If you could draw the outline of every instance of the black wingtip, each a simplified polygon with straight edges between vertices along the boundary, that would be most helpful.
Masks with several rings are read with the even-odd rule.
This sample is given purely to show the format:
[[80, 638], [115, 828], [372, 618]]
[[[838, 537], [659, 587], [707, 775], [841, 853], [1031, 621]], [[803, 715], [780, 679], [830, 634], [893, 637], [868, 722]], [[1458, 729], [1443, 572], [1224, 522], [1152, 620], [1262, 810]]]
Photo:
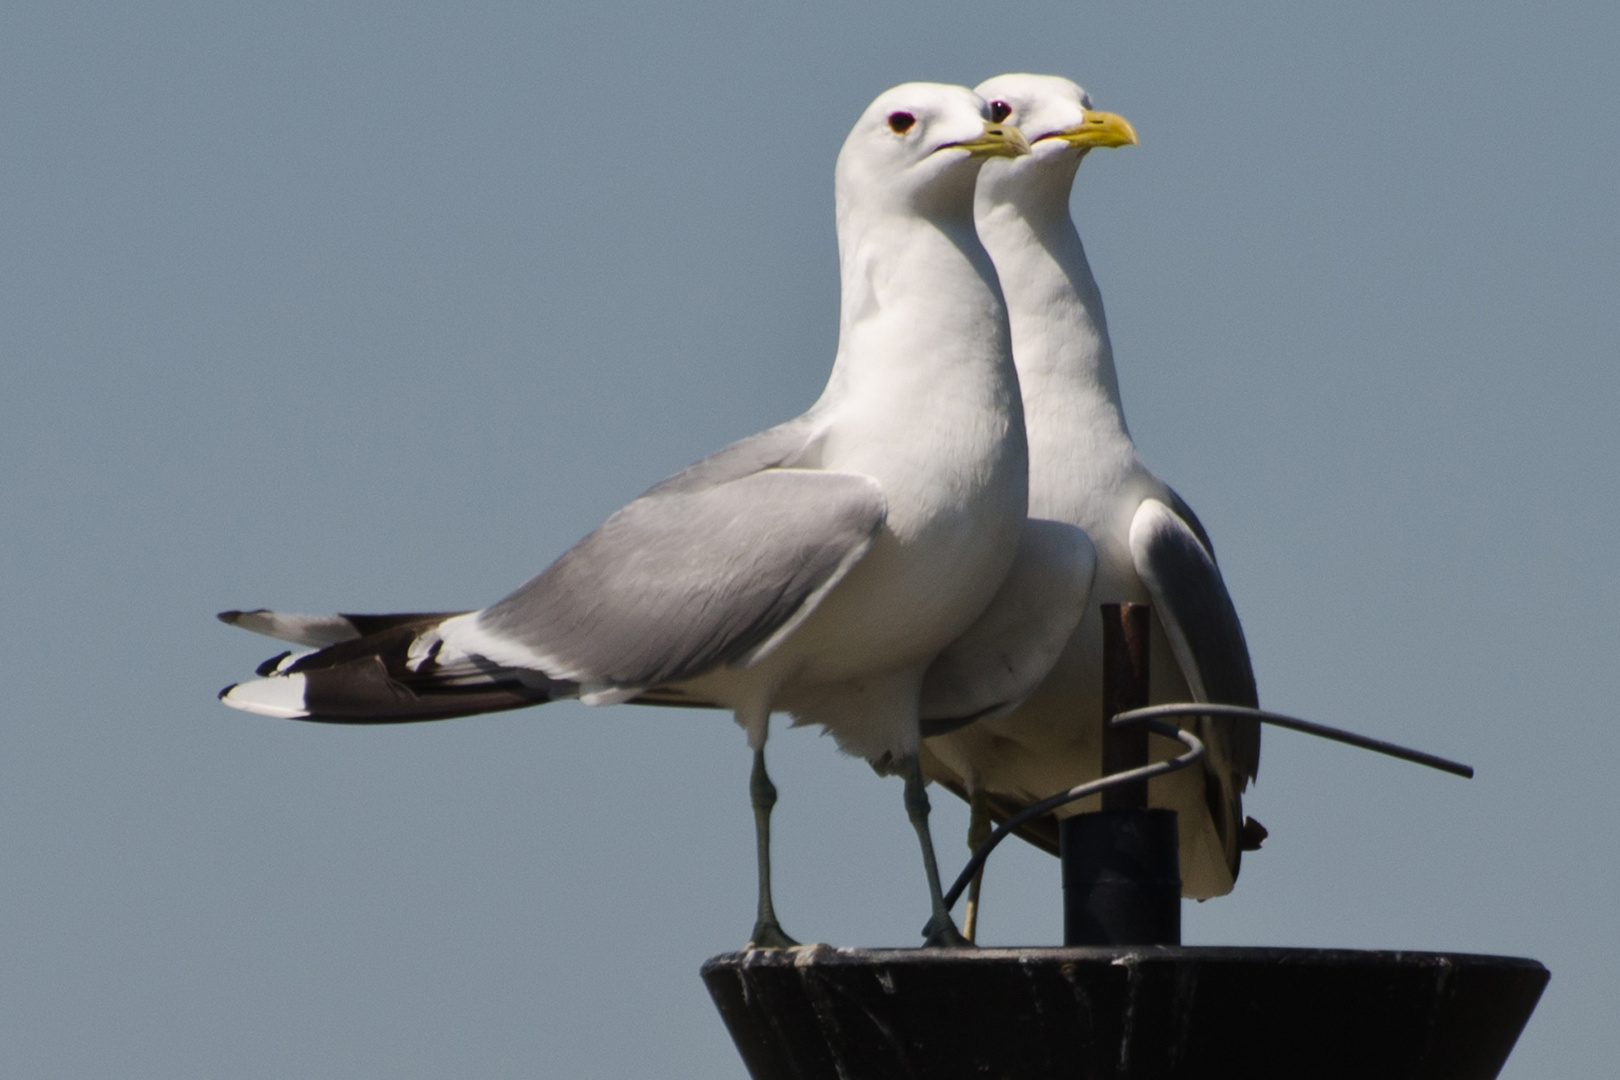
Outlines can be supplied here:
[[218, 700], [223, 701], [228, 694], [241, 684], [233, 683], [219, 691], [217, 695]]
[[233, 609], [217, 613], [216, 618], [229, 625], [237, 625], [243, 617], [270, 613], [268, 609], [262, 607], [257, 609], [243, 610]]
[[1239, 835], [1239, 847], [1242, 852], [1261, 850], [1264, 841], [1268, 838], [1269, 832], [1262, 824], [1252, 817], [1245, 817]]
[[268, 677], [274, 674], [281, 661], [292, 654], [292, 650], [286, 650], [265, 661], [255, 669], [255, 674], [261, 677]]

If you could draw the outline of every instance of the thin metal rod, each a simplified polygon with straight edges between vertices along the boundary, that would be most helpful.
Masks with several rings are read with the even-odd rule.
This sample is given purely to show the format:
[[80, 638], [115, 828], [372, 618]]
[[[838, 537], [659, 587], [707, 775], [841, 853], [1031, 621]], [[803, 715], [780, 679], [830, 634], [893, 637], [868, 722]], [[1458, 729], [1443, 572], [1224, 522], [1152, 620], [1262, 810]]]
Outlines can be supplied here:
[[1180, 703], [1145, 707], [1121, 713], [1110, 719], [1110, 727], [1144, 722], [1152, 732], [1180, 740], [1190, 751], [1178, 757], [1087, 782], [1034, 803], [1006, 819], [975, 852], [943, 900], [949, 911], [997, 845], [1020, 825], [1065, 804], [1104, 791], [1177, 771], [1195, 763], [1204, 755], [1204, 745], [1194, 735], [1161, 720], [1185, 716], [1226, 716], [1247, 718], [1401, 759], [1465, 778], [1473, 778], [1475, 769], [1468, 765], [1378, 739], [1294, 717], [1246, 707], [1205, 703]]
[[1285, 715], [1237, 706], [1209, 704], [1181, 703], [1147, 707], [1116, 715], [1111, 722], [1118, 724], [1141, 720], [1157, 720], [1179, 716], [1230, 716], [1256, 719], [1268, 724], [1339, 742], [1422, 765], [1466, 778], [1473, 778], [1474, 770], [1471, 766], [1374, 738]]
[[[1155, 733], [1178, 740], [1190, 749], [1176, 758], [1152, 764], [1085, 783], [1032, 804], [1006, 819], [975, 852], [944, 898], [946, 910], [952, 908], [996, 846], [1022, 824], [1067, 803], [1126, 784], [1141, 782], [1185, 768], [1197, 762], [1205, 753], [1204, 744], [1194, 735], [1177, 727], [1142, 717], [1133, 717], [1124, 723], [1143, 722]], [[1120, 723], [1123, 718], [1115, 718], [1114, 723]]]

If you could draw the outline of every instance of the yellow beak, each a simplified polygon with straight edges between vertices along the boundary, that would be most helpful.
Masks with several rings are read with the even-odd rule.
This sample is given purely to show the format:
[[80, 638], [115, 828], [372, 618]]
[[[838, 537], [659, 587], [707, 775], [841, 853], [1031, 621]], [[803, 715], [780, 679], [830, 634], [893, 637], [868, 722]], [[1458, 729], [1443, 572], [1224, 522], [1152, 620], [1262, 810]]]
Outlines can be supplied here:
[[1052, 137], [1060, 138], [1074, 145], [1087, 148], [1098, 147], [1107, 148], [1140, 144], [1132, 124], [1117, 114], [1087, 110], [1081, 123], [1069, 129], [1054, 133]]
[[979, 138], [960, 142], [951, 145], [967, 150], [975, 157], [1014, 157], [1030, 154], [1030, 148], [1026, 138], [1018, 127], [1009, 124], [986, 122], [983, 135]]

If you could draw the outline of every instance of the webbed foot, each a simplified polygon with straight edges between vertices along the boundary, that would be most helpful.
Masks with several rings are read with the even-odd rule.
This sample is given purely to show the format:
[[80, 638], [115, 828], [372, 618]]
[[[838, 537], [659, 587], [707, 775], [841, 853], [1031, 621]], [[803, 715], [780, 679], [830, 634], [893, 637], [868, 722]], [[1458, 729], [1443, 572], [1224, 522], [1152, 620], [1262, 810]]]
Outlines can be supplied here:
[[768, 920], [762, 919], [756, 923], [749, 940], [744, 950], [767, 949], [787, 949], [797, 947], [801, 944], [788, 935], [774, 919]]
[[924, 948], [975, 948], [974, 943], [968, 939], [960, 932], [952, 919], [947, 915], [942, 918], [935, 915], [924, 928]]

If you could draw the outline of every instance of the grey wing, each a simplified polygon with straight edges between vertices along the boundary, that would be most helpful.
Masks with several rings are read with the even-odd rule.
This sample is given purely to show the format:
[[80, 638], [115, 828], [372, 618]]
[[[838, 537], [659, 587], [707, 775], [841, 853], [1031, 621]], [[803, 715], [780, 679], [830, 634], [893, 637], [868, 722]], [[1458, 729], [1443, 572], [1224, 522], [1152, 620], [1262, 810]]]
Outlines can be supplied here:
[[[1258, 708], [1257, 686], [1240, 620], [1214, 559], [1190, 524], [1163, 503], [1149, 498], [1143, 502], [1132, 519], [1129, 539], [1134, 565], [1151, 596], [1157, 614], [1196, 700]], [[1231, 764], [1242, 778], [1240, 787], [1257, 774], [1260, 749], [1259, 723], [1252, 721], [1231, 721]]]
[[813, 410], [792, 420], [734, 442], [677, 472], [644, 493], [642, 497], [659, 496], [695, 492], [772, 468], [793, 465], [811, 442], [819, 426]]
[[885, 521], [886, 503], [879, 484], [863, 475], [791, 469], [768, 469], [713, 485], [666, 483], [626, 506], [530, 582], [477, 616], [477, 633], [532, 652], [550, 676], [602, 687], [641, 688], [686, 679], [721, 665], [744, 663], [790, 632], [866, 552]]
[[[511, 642], [467, 626], [481, 614], [309, 615], [259, 610], [221, 612], [221, 621], [320, 651], [299, 655], [282, 653], [258, 667], [259, 679], [227, 687], [220, 699], [234, 707], [262, 714], [346, 723], [391, 723], [440, 718], [523, 706], [577, 693], [581, 688], [571, 680], [550, 678], [530, 649], [519, 647], [510, 664], [491, 659], [480, 646], [510, 651]], [[579, 549], [600, 549], [607, 538], [636, 544], [634, 524], [659, 517], [649, 507], [684, 508], [687, 526], [704, 515], [691, 513], [705, 501], [679, 503], [679, 496], [701, 494], [803, 456], [818, 428], [813, 412], [733, 444], [669, 478], [618, 515], [562, 561], [572, 570], [590, 562]], [[726, 605], [721, 591], [696, 602], [720, 604], [694, 620], [694, 629], [741, 618], [744, 640], [761, 627], [776, 624], [780, 634], [814, 605], [816, 588], [805, 588], [805, 578], [827, 589], [870, 543], [864, 533], [852, 542], [835, 534], [852, 517], [863, 517], [858, 507], [841, 519], [834, 508], [831, 527], [818, 538], [807, 531], [809, 552], [803, 564], [777, 576], [776, 607], [790, 610], [786, 620], [756, 595], [750, 612]], [[768, 507], [747, 528], [710, 521], [686, 532], [654, 530], [644, 551], [629, 550], [621, 591], [651, 564], [675, 565], [670, 546], [687, 542], [691, 552], [724, 537], [755, 541], [783, 516], [780, 507]], [[609, 586], [583, 602], [601, 607], [583, 614], [598, 634], [585, 634], [585, 645], [601, 646], [601, 630], [648, 600], [657, 587], [627, 601]], [[684, 698], [680, 686], [656, 688], [681, 704], [710, 704]], [[466, 639], [471, 629], [471, 648], [447, 647], [446, 634]], [[503, 603], [517, 609], [535, 582]], [[861, 490], [850, 503], [872, 502], [872, 492]], [[856, 487], [875, 486], [863, 478], [844, 478]], [[840, 481], [816, 489], [828, 497]], [[746, 552], [733, 568], [750, 569]], [[552, 613], [567, 606], [552, 596]], [[636, 653], [630, 650], [626, 666], [635, 669]], [[877, 520], [881, 526], [882, 502], [879, 494]], [[639, 628], [619, 628], [634, 635]]]
[[941, 735], [985, 717], [1009, 712], [1038, 687], [1058, 658], [1084, 614], [1096, 567], [1096, 551], [1086, 532], [1071, 524], [1043, 519], [1026, 519], [1013, 565], [989, 606], [976, 621], [932, 662], [924, 677], [920, 713], [923, 736]]

